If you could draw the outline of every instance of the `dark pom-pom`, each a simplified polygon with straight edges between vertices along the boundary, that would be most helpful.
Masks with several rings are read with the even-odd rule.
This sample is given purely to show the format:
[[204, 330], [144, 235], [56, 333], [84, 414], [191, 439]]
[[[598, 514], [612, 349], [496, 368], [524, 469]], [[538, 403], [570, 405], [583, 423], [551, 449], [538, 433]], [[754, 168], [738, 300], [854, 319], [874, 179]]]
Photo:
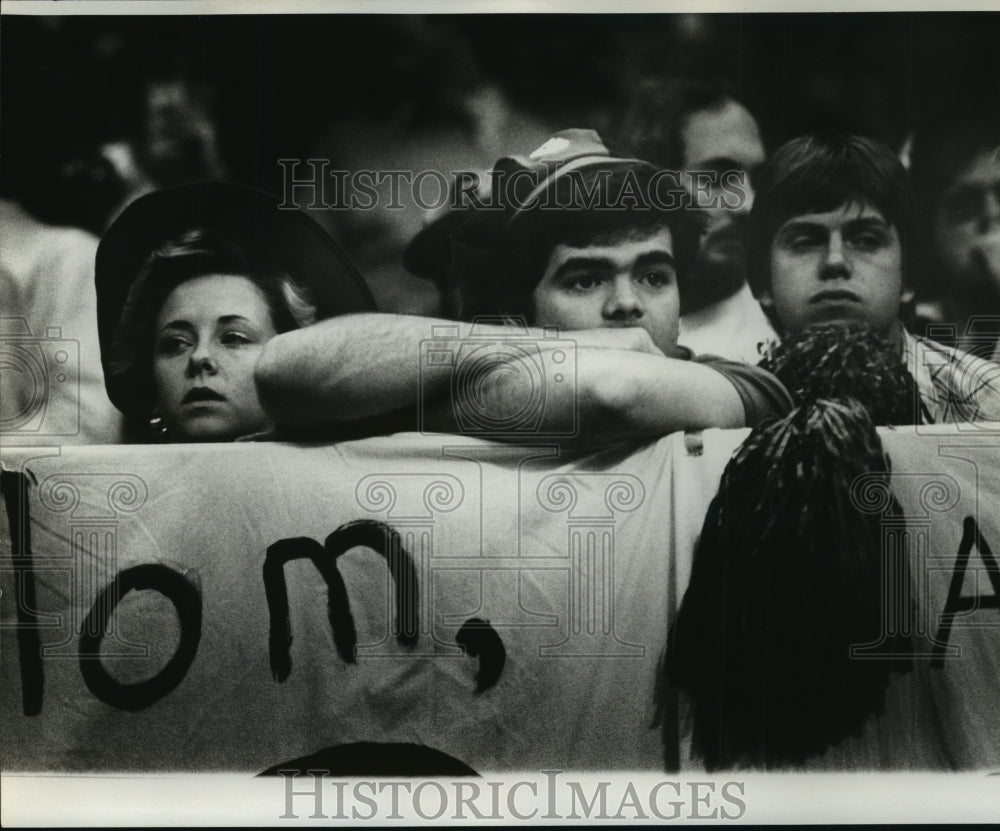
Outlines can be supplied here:
[[[756, 429], [731, 459], [708, 511], [695, 555], [690, 583], [669, 638], [665, 669], [670, 683], [688, 693], [693, 707], [693, 745], [709, 770], [732, 766], [779, 767], [799, 764], [860, 730], [867, 718], [881, 709], [891, 671], [909, 667], [905, 661], [876, 656], [908, 652], [905, 638], [885, 636], [901, 629], [888, 620], [884, 600], [881, 516], [865, 512], [851, 501], [851, 485], [860, 474], [888, 474], [887, 462], [872, 419], [856, 400], [820, 400]], [[911, 607], [909, 574], [902, 562], [904, 594], [892, 607], [902, 614]], [[881, 642], [875, 656], [852, 657], [851, 647]]]
[[823, 399], [853, 398], [865, 407], [874, 423], [880, 425], [900, 425], [920, 423], [920, 405], [914, 378], [901, 360], [899, 343], [864, 326], [828, 326], [808, 329], [790, 336], [769, 350], [759, 366], [779, 377], [797, 404], [808, 404]]

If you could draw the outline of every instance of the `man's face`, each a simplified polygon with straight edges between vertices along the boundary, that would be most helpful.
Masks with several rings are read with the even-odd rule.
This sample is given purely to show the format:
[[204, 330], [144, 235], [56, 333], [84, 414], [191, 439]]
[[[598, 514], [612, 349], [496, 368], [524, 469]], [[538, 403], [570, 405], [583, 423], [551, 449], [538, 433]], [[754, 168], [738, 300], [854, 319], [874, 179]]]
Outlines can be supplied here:
[[[968, 302], [984, 302], [994, 306], [1000, 298], [1000, 156], [996, 150], [981, 152], [973, 158], [944, 193], [934, 218], [934, 247], [945, 272], [940, 279], [949, 281], [949, 285]], [[986, 308], [984, 312], [996, 311], [996, 308]]]
[[[706, 295], [719, 294], [726, 297], [726, 283], [732, 291], [742, 285], [744, 252], [742, 229], [753, 203], [752, 175], [765, 159], [764, 149], [756, 122], [747, 110], [736, 102], [728, 102], [719, 108], [696, 112], [689, 116], [681, 134], [685, 150], [684, 163], [689, 188], [697, 190], [699, 178], [706, 183], [714, 179], [718, 184], [703, 191], [698, 198], [698, 204], [718, 204], [706, 209], [707, 225], [696, 263], [696, 275], [703, 280], [723, 281], [721, 286], [700, 286]], [[698, 177], [694, 171], [708, 171], [711, 177]]]
[[544, 274], [534, 292], [534, 324], [538, 326], [557, 326], [565, 330], [573, 330], [635, 326], [646, 329], [656, 346], [668, 354], [675, 351], [678, 332], [679, 302], [671, 234], [668, 228], [662, 227], [645, 236], [624, 238], [617, 242], [576, 247], [563, 244], [556, 246], [549, 258]]
[[771, 279], [769, 289], [761, 295], [761, 304], [771, 307], [785, 332], [794, 333], [815, 325], [862, 323], [884, 333], [897, 322], [902, 289], [902, 264], [900, 240], [897, 231], [879, 211], [867, 205], [848, 204], [828, 212], [794, 216], [781, 225], [771, 243]]

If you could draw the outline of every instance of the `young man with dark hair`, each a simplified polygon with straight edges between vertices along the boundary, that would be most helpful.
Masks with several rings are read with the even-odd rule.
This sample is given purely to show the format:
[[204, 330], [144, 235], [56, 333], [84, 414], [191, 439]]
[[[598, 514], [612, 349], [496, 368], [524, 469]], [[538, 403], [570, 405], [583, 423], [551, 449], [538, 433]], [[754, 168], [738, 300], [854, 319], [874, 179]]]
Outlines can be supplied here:
[[[527, 157], [508, 157], [496, 163], [490, 199], [475, 206], [452, 234], [452, 268], [460, 290], [463, 319], [484, 315], [521, 318], [535, 329], [477, 323], [469, 325], [404, 316], [364, 315], [330, 321], [271, 340], [257, 368], [262, 401], [278, 423], [304, 426], [369, 418], [401, 410], [396, 429], [414, 429], [417, 401], [438, 401], [437, 415], [423, 422], [423, 428], [463, 431], [447, 414], [472, 406], [497, 414], [514, 413], [527, 401], [540, 400], [539, 418], [529, 429], [493, 430], [490, 437], [523, 441], [528, 432], [584, 442], [657, 436], [678, 430], [753, 425], [790, 407], [787, 391], [770, 375], [757, 368], [713, 358], [697, 359], [677, 344], [679, 306], [678, 275], [696, 251], [699, 224], [668, 177], [646, 162], [612, 156], [595, 132], [571, 129], [555, 135]], [[528, 345], [536, 366], [557, 368], [539, 389], [535, 378], [511, 362], [511, 335]], [[461, 350], [474, 345], [480, 371], [472, 384], [459, 383]], [[451, 334], [447, 343], [435, 338], [438, 361], [422, 361], [422, 344], [444, 325]]]
[[830, 134], [799, 137], [785, 144], [760, 171], [748, 239], [748, 276], [751, 288], [781, 336], [828, 324], [862, 324], [898, 343], [900, 357], [914, 377], [920, 400], [914, 423], [1000, 420], [1000, 366], [906, 332], [900, 320], [900, 307], [907, 288], [907, 233], [912, 206], [906, 173], [897, 157], [883, 144], [861, 137]]

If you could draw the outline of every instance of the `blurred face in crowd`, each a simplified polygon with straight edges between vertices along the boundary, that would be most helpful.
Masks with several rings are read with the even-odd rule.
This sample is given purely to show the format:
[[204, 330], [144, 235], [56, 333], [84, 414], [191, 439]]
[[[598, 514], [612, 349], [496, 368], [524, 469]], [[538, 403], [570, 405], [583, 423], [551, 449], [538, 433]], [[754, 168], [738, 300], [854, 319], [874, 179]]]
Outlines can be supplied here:
[[742, 238], [742, 229], [753, 203], [752, 175], [766, 158], [758, 127], [752, 115], [740, 104], [730, 101], [719, 108], [696, 112], [689, 116], [682, 132], [684, 148], [684, 167], [688, 174], [689, 187], [695, 187], [692, 171], [709, 171], [716, 181], [728, 172], [737, 171], [739, 178], [730, 173], [727, 180], [735, 183], [746, 195], [741, 199], [733, 186], [725, 191], [720, 184], [713, 187], [701, 197], [710, 203], [718, 201], [718, 206], [707, 208], [707, 226], [696, 263], [696, 275], [699, 280], [722, 284], [713, 286], [694, 286], [698, 293], [727, 295], [742, 285], [744, 250]]
[[945, 272], [940, 278], [946, 280], [955, 292], [970, 300], [980, 299], [995, 302], [1000, 296], [1000, 154], [996, 149], [983, 152], [973, 158], [944, 193], [934, 217], [934, 244], [938, 259]]
[[679, 300], [671, 234], [668, 228], [662, 227], [646, 234], [628, 235], [619, 240], [577, 247], [563, 244], [557, 245], [550, 256], [544, 274], [534, 292], [534, 324], [538, 326], [557, 326], [564, 330], [629, 327], [634, 326], [646, 329], [656, 346], [667, 353], [675, 350], [678, 332]]
[[878, 331], [887, 331], [897, 322], [903, 285], [901, 248], [898, 232], [879, 211], [867, 205], [845, 204], [835, 210], [791, 217], [779, 227], [772, 241], [770, 258], [771, 276], [769, 289], [761, 294], [761, 304], [771, 307], [785, 332], [794, 333], [815, 325], [863, 323]]
[[[351, 172], [344, 187], [330, 176], [324, 198], [330, 203], [348, 205], [356, 199], [358, 210], [318, 210], [309, 212], [342, 244], [365, 278], [381, 310], [430, 315], [441, 314], [442, 299], [431, 281], [411, 275], [402, 264], [407, 243], [448, 203], [447, 191], [442, 198], [441, 180], [434, 176], [425, 177], [413, 188], [400, 176], [389, 175], [395, 170], [412, 178], [422, 171], [474, 171], [484, 167], [483, 150], [468, 134], [454, 126], [443, 125], [401, 135], [399, 129], [364, 118], [351, 118], [339, 122], [320, 143], [319, 156], [336, 160], [330, 168]], [[362, 170], [372, 173], [365, 179], [371, 190], [361, 191], [350, 182]]]
[[258, 400], [253, 374], [255, 364], [265, 343], [277, 333], [265, 297], [252, 281], [243, 276], [215, 274], [194, 278], [179, 285], [167, 298], [157, 315], [154, 348], [154, 378], [160, 412], [172, 441], [230, 441], [240, 436], [267, 429], [269, 422]]

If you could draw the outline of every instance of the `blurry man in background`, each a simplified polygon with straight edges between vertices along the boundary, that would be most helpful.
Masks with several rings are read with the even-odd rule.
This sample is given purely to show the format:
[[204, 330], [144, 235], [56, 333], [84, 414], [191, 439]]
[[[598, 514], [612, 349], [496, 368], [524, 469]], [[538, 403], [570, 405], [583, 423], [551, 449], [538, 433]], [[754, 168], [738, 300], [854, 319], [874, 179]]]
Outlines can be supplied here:
[[665, 169], [681, 171], [696, 206], [705, 210], [708, 221], [694, 269], [684, 282], [680, 342], [697, 352], [756, 363], [760, 356], [757, 345], [776, 336], [746, 284], [744, 229], [754, 199], [753, 176], [766, 157], [756, 120], [723, 85], [710, 81], [679, 79], [670, 81], [649, 80], [638, 87], [624, 119], [620, 141], [637, 156]]
[[937, 324], [928, 333], [986, 358], [1000, 359], [1000, 142], [1000, 110], [995, 97], [983, 96], [981, 100], [959, 101], [917, 134], [910, 153], [912, 183], [916, 192], [918, 216], [916, 285], [921, 303], [917, 310], [925, 324]]
[[[451, 21], [385, 16], [376, 23], [369, 23], [365, 36], [378, 40], [383, 55], [379, 69], [353, 90], [338, 90], [337, 107], [327, 115], [325, 127], [316, 138], [308, 158], [328, 159], [326, 201], [335, 207], [314, 209], [310, 214], [336, 238], [365, 277], [381, 310], [412, 314], [454, 314], [455, 308], [447, 277], [447, 234], [431, 233], [430, 253], [405, 258], [406, 247], [423, 229], [448, 213], [456, 172], [485, 175], [493, 161], [512, 146], [538, 145], [551, 131], [513, 105], [498, 84], [482, 71], [477, 47]], [[313, 172], [303, 163], [294, 176], [309, 179]], [[298, 188], [298, 199], [312, 195], [308, 188]], [[290, 190], [286, 173], [284, 192]]]

